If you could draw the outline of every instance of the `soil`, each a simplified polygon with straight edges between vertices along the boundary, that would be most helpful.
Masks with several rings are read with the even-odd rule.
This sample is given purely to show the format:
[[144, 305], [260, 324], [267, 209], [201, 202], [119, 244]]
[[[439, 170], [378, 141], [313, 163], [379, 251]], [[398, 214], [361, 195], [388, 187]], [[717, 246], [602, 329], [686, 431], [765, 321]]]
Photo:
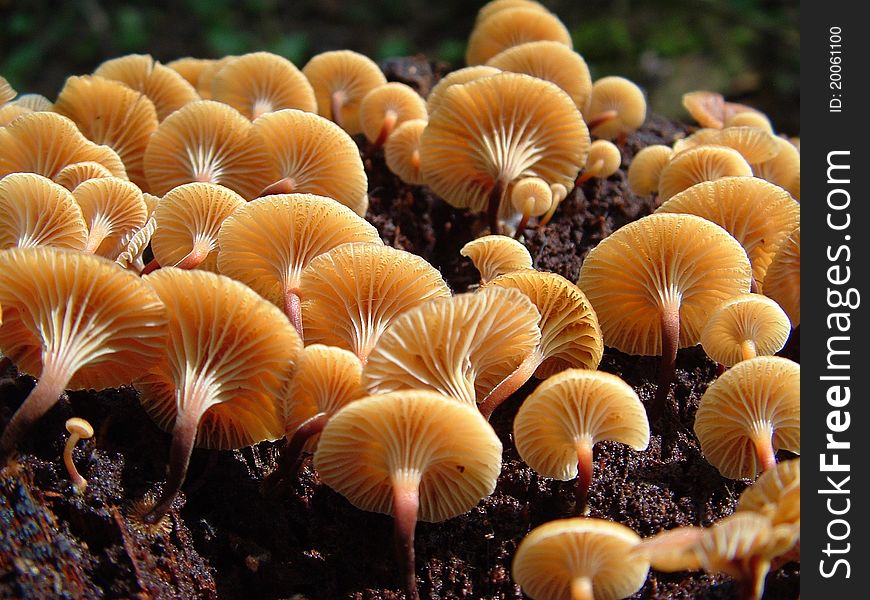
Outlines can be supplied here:
[[[288, 494], [274, 498], [263, 491], [262, 480], [276, 465], [278, 443], [264, 443], [235, 453], [195, 450], [183, 492], [172, 510], [170, 531], [143, 532], [130, 517], [136, 500], [159, 491], [168, 457], [169, 435], [156, 427], [141, 408], [132, 387], [100, 392], [71, 392], [38, 423], [16, 462], [0, 472], [0, 598], [257, 598], [395, 600], [404, 598], [393, 552], [391, 517], [357, 510], [321, 482], [307, 460]], [[680, 525], [709, 525], [732, 512], [747, 482], [726, 480], [702, 456], [691, 427], [701, 394], [716, 377], [716, 366], [698, 347], [679, 351], [669, 419], [654, 426], [649, 449], [639, 453], [617, 443], [604, 442], [595, 447], [595, 472], [589, 498], [590, 516], [619, 521], [645, 536]], [[511, 439], [512, 420], [521, 402], [539, 382], [531, 380], [495, 412], [491, 422], [504, 444], [503, 467], [495, 492], [467, 514], [442, 523], [419, 523], [416, 532], [417, 577], [421, 598], [524, 598], [511, 577], [511, 562], [517, 546], [529, 530], [552, 519], [573, 516], [574, 484], [540, 477], [520, 460]], [[481, 217], [452, 208], [424, 188], [405, 186], [386, 169], [381, 152], [365, 157], [371, 200], [367, 216], [388, 244], [419, 254], [438, 268], [456, 293], [477, 282], [477, 272], [458, 250], [483, 227]], [[623, 169], [607, 180], [587, 182], [564, 201], [548, 226], [527, 231], [526, 241], [537, 269], [556, 272], [575, 282], [585, 253], [615, 229], [655, 210], [654, 198], [632, 195]], [[632, 599], [735, 599], [738, 590], [729, 576], [690, 572], [666, 574], [651, 570], [645, 585]], [[607, 348], [600, 368], [624, 378], [647, 402], [656, 386], [658, 359], [628, 356]], [[71, 416], [85, 417], [95, 426], [95, 438], [79, 443], [73, 457], [90, 484], [83, 494], [76, 494], [63, 467], [64, 421]], [[645, 145], [671, 142], [688, 128], [651, 115], [642, 129], [628, 137], [623, 146], [624, 165]], [[0, 424], [7, 421], [35, 383], [9, 365], [0, 368]], [[799, 596], [799, 565], [791, 562], [768, 575], [765, 600], [791, 600]], [[799, 359], [799, 339], [785, 347], [790, 358]], [[408, 63], [397, 62], [392, 78], [408, 75]], [[436, 69], [429, 65], [420, 85], [429, 85]]]

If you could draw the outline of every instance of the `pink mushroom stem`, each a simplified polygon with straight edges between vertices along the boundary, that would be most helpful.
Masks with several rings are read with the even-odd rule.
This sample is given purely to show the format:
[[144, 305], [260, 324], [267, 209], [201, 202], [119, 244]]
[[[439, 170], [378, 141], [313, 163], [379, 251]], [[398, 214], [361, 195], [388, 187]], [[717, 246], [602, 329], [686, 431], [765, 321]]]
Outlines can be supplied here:
[[529, 380], [543, 360], [543, 358], [539, 351], [536, 349], [523, 360], [514, 371], [498, 384], [479, 404], [478, 408], [484, 417], [489, 420], [493, 411], [525, 383]]
[[488, 197], [488, 216], [489, 220], [490, 234], [496, 235], [501, 233], [498, 217], [499, 209], [501, 205], [506, 188], [505, 184], [499, 179], [497, 179]]
[[281, 482], [297, 473], [302, 463], [302, 451], [308, 439], [322, 432], [329, 419], [329, 414], [322, 412], [308, 418], [299, 425], [288, 441], [281, 454], [278, 467], [268, 478], [267, 484], [276, 487], [280, 487]]
[[679, 301], [671, 301], [662, 307], [661, 321], [662, 337], [662, 357], [657, 390], [650, 411], [651, 421], [658, 421], [665, 413], [667, 398], [674, 378], [677, 352], [679, 346], [680, 324]]
[[374, 151], [382, 147], [389, 137], [396, 126], [398, 119], [398, 114], [393, 110], [387, 110], [384, 116], [383, 124], [378, 136], [372, 145]]
[[571, 600], [594, 600], [594, 596], [592, 582], [588, 577], [578, 577], [571, 581]]
[[581, 515], [585, 512], [588, 495], [588, 492], [591, 486], [593, 471], [593, 446], [590, 439], [585, 438], [577, 442], [576, 446], [576, 450], [578, 461], [578, 474], [575, 492], [577, 514]]
[[396, 550], [400, 566], [400, 571], [403, 575], [406, 592], [411, 600], [419, 600], [419, 596], [416, 583], [414, 537], [419, 506], [419, 492], [417, 486], [403, 485], [394, 482], [393, 493], [393, 514], [395, 522], [395, 538]]
[[294, 326], [300, 338], [304, 340], [303, 332], [303, 328], [301, 304], [300, 298], [296, 289], [287, 289], [284, 295], [284, 312]]
[[613, 119], [618, 117], [619, 113], [614, 110], [609, 110], [601, 113], [587, 122], [587, 126], [590, 131], [603, 124]]
[[339, 91], [331, 93], [330, 104], [332, 119], [338, 126], [344, 128], [342, 122], [342, 111], [345, 99], [344, 93]]

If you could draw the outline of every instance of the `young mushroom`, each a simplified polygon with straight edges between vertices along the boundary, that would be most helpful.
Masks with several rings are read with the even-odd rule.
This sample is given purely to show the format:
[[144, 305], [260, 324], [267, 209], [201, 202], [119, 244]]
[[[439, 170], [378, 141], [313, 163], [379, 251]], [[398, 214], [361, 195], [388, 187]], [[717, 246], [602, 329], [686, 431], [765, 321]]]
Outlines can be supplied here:
[[212, 95], [211, 99], [228, 104], [252, 121], [263, 115], [277, 110], [289, 108], [312, 112], [318, 110], [313, 89], [303, 73], [291, 62], [285, 58], [269, 52], [261, 51], [242, 55], [229, 63], [218, 71], [211, 83]]
[[301, 337], [303, 333], [300, 293], [302, 272], [314, 258], [344, 243], [355, 242], [383, 244], [376, 229], [349, 209], [330, 198], [308, 194], [284, 194], [263, 197], [241, 206], [221, 224], [217, 242], [220, 249], [217, 255], [217, 267], [220, 272], [249, 286], [266, 299], [282, 308]]
[[411, 119], [398, 126], [388, 138], [384, 148], [386, 164], [390, 171], [396, 175], [405, 183], [412, 185], [423, 185], [425, 182], [420, 171], [420, 141], [423, 132], [428, 123], [426, 119]]
[[591, 134], [596, 137], [606, 139], [623, 139], [628, 134], [640, 128], [646, 118], [647, 105], [643, 92], [638, 86], [626, 78], [614, 76], [609, 76], [595, 81], [592, 87], [589, 103], [583, 114]]
[[765, 274], [764, 285], [764, 294], [776, 301], [785, 311], [789, 318], [793, 327], [797, 327], [800, 323], [800, 284], [801, 280], [800, 263], [801, 254], [800, 247], [800, 227], [796, 227], [780, 246], [769, 265]]
[[753, 478], [761, 471], [773, 468], [776, 464], [774, 450], [785, 449], [796, 453], [800, 453], [800, 365], [784, 358], [773, 356], [760, 356], [736, 364], [717, 379], [703, 395], [695, 418], [694, 429], [706, 459], [728, 479]]
[[142, 278], [165, 304], [169, 320], [169, 335], [162, 360], [147, 362], [145, 372], [134, 382], [144, 408], [160, 427], [172, 433], [168, 478], [160, 497], [141, 518], [146, 525], [158, 524], [170, 508], [184, 481], [193, 446], [221, 449], [240, 448], [282, 436], [284, 431], [280, 401], [302, 347], [301, 339], [279, 309], [242, 284], [214, 273], [166, 268]]
[[646, 580], [650, 562], [642, 556], [628, 558], [629, 553], [640, 541], [639, 536], [631, 529], [621, 524], [600, 519], [583, 518], [553, 520], [534, 529], [521, 542], [512, 561], [512, 578], [521, 586], [525, 595], [536, 600], [618, 600], [630, 596], [638, 591]]
[[51, 246], [81, 251], [86, 245], [88, 232], [81, 210], [72, 195], [63, 187], [42, 176], [32, 173], [14, 173], [0, 179], [0, 250], [15, 247]]
[[509, 237], [498, 235], [488, 235], [473, 240], [465, 244], [460, 251], [460, 255], [470, 259], [480, 274], [480, 285], [484, 285], [500, 275], [521, 270], [532, 269], [532, 259], [527, 248], [519, 242]]
[[583, 172], [575, 181], [575, 185], [580, 185], [592, 178], [606, 179], [618, 171], [622, 161], [622, 156], [618, 147], [612, 143], [606, 140], [596, 140], [590, 145], [589, 152]]
[[314, 458], [314, 465], [322, 481], [360, 509], [393, 515], [395, 522], [395, 540], [404, 586], [410, 598], [418, 600], [415, 570], [414, 536], [417, 520], [439, 522], [465, 513], [494, 491], [501, 466], [502, 445], [494, 431], [475, 408], [433, 392], [409, 390], [368, 397], [352, 402], [332, 417], [322, 433]]
[[377, 87], [368, 92], [361, 100], [358, 113], [361, 129], [374, 149], [380, 148], [388, 139], [395, 128], [405, 121], [416, 119], [428, 119], [426, 103], [412, 87], [395, 81]]
[[617, 376], [602, 372], [585, 369], [569, 369], [548, 378], [531, 393], [521, 405], [514, 422], [513, 430], [517, 451], [522, 459], [537, 472], [544, 476], [566, 481], [576, 478], [576, 513], [583, 514], [593, 475], [593, 448], [596, 443], [607, 440], [623, 443], [638, 451], [645, 450], [649, 444], [650, 429], [644, 406], [632, 388]]
[[90, 439], [94, 434], [93, 428], [89, 422], [81, 418], [74, 417], [67, 420], [65, 426], [70, 435], [65, 445], [64, 454], [64, 463], [73, 485], [80, 494], [86, 489], [88, 482], [78, 471], [73, 460], [73, 452], [78, 441]]
[[633, 158], [627, 170], [629, 188], [634, 194], [645, 196], [658, 191], [661, 172], [670, 161], [674, 153], [670, 147], [663, 145], [652, 145], [641, 149]]
[[4, 309], [4, 320], [0, 332], [0, 352], [14, 363], [20, 372], [39, 377], [37, 384], [10, 420], [0, 438], [0, 462], [5, 462], [32, 425], [55, 404], [65, 389], [103, 389], [127, 384], [141, 372], [141, 366], [156, 361], [166, 340], [166, 310], [162, 302], [136, 275], [122, 271], [108, 260], [81, 253], [45, 247], [34, 248], [13, 248], [0, 252], [0, 304]]
[[729, 298], [718, 305], [710, 315], [700, 337], [700, 343], [709, 357], [728, 368], [741, 361], [764, 355], [772, 355], [783, 348], [791, 332], [791, 324], [786, 314], [776, 302], [760, 294], [746, 294]]
[[603, 240], [589, 252], [581, 268], [578, 286], [585, 292], [597, 315], [604, 337], [605, 344], [628, 354], [662, 356], [658, 387], [649, 412], [654, 422], [664, 414], [669, 390], [674, 374], [678, 348], [696, 345], [709, 312], [722, 300], [749, 291], [752, 267], [740, 243], [718, 225], [693, 215], [663, 213], [650, 215], [622, 227]]
[[545, 181], [537, 177], [525, 177], [517, 180], [512, 186], [510, 193], [511, 203], [515, 211], [522, 216], [517, 227], [515, 238], [520, 238], [525, 231], [529, 218], [543, 215], [551, 208], [553, 201], [553, 195], [550, 185]]
[[84, 220], [88, 227], [88, 239], [83, 251], [95, 254], [114, 260], [122, 250], [122, 241], [145, 225], [147, 218], [147, 208], [143, 199], [141, 190], [131, 182], [112, 177], [87, 180], [76, 187], [72, 194], [81, 209]]
[[726, 177], [752, 177], [752, 169], [747, 161], [736, 150], [722, 146], [699, 146], [686, 149], [675, 154], [671, 160], [661, 171], [658, 190], [660, 203], [664, 202], [679, 193], [699, 183], [717, 180]]
[[498, 11], [477, 22], [469, 36], [465, 56], [466, 64], [470, 66], [484, 64], [495, 56], [508, 48], [529, 42], [548, 40], [560, 43], [569, 48], [573, 47], [570, 34], [565, 26], [556, 16], [539, 6], [532, 7], [520, 6]]
[[374, 88], [386, 84], [386, 78], [376, 63], [362, 54], [349, 50], [339, 50], [320, 53], [311, 58], [302, 71], [310, 83], [315, 93], [318, 114], [332, 121], [351, 135], [363, 132], [358, 117], [359, 104], [365, 95]]

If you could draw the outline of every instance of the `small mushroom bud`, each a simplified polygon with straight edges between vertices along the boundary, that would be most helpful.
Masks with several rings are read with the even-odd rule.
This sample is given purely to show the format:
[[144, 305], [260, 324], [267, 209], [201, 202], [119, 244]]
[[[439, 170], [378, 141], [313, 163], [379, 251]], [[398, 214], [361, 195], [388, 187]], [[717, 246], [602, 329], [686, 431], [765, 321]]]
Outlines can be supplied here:
[[65, 426], [70, 435], [65, 446], [64, 455], [64, 462], [73, 484], [79, 493], [83, 493], [88, 483], [86, 479], [80, 475], [73, 461], [73, 451], [79, 440], [85, 440], [93, 437], [94, 432], [93, 428], [89, 422], [81, 418], [71, 418], [66, 421]]
[[523, 215], [517, 227], [516, 236], [518, 239], [522, 234], [530, 217], [543, 215], [548, 211], [552, 204], [553, 195], [550, 187], [546, 181], [537, 177], [527, 177], [516, 181], [511, 192], [511, 201], [515, 210]]
[[631, 191], [638, 195], [648, 195], [658, 190], [660, 174], [674, 154], [670, 147], [662, 145], [654, 145], [643, 148], [635, 155], [628, 168], [628, 180]]
[[579, 185], [592, 178], [604, 179], [612, 175], [619, 169], [622, 159], [621, 153], [618, 147], [612, 143], [606, 140], [595, 140], [590, 146], [583, 174], [577, 178], [575, 185]]

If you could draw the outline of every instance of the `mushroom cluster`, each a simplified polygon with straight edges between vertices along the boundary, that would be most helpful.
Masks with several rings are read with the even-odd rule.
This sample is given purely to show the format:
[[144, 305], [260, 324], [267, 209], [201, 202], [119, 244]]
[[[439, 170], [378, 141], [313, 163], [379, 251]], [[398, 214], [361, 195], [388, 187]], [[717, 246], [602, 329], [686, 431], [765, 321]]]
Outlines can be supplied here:
[[[392, 515], [401, 583], [409, 598], [419, 598], [414, 538], [417, 522], [442, 522], [467, 513], [496, 491], [505, 453], [541, 480], [575, 480], [571, 518], [519, 525], [528, 534], [513, 554], [513, 580], [532, 598], [618, 599], [638, 592], [652, 569], [722, 571], [737, 579], [742, 598], [759, 598], [768, 567], [799, 558], [799, 507], [800, 365], [777, 355], [800, 321], [799, 150], [774, 134], [769, 118], [705, 91], [686, 94], [682, 102], [702, 127], [671, 145], [628, 146], [648, 116], [644, 92], [618, 75], [594, 80], [559, 18], [534, 0], [493, 0], [480, 10], [468, 43], [466, 67], [444, 77], [425, 98], [412, 87], [388, 80], [375, 62], [350, 50], [315, 55], [302, 69], [268, 51], [208, 60], [186, 57], [165, 65], [145, 54], [110, 59], [91, 74], [70, 77], [54, 102], [21, 99], [0, 77], [0, 354], [37, 384], [0, 433], [0, 465], [29, 450], [27, 435], [68, 390], [132, 387], [147, 415], [170, 435], [167, 480], [155, 486], [125, 516], [146, 534], [164, 535], [181, 494], [193, 449], [235, 450], [280, 441], [266, 485], [270, 497], [292, 494], [307, 452], [317, 479], [358, 509]], [[732, 514], [709, 526], [662, 533], [647, 539], [599, 510], [603, 445], [629, 453], [660, 453], [676, 423], [725, 479], [758, 479]], [[372, 164], [384, 164], [400, 191], [424, 187], [478, 235], [460, 250], [481, 276], [465, 291], [449, 279], [440, 250], [429, 260], [390, 241], [370, 210]], [[576, 199], [622, 169], [635, 196], [657, 194], [656, 211], [614, 230], [584, 255], [577, 280], [538, 268], [541, 246], [530, 243], [529, 222], [545, 227], [568, 197]], [[680, 349], [699, 345], [723, 369], [703, 383], [698, 411], [681, 410]], [[618, 353], [661, 357], [658, 385], [609, 372]], [[75, 469], [74, 449], [94, 428], [74, 417], [62, 459], [77, 493], [86, 498], [93, 486]], [[453, 256], [467, 276], [472, 265]]]

